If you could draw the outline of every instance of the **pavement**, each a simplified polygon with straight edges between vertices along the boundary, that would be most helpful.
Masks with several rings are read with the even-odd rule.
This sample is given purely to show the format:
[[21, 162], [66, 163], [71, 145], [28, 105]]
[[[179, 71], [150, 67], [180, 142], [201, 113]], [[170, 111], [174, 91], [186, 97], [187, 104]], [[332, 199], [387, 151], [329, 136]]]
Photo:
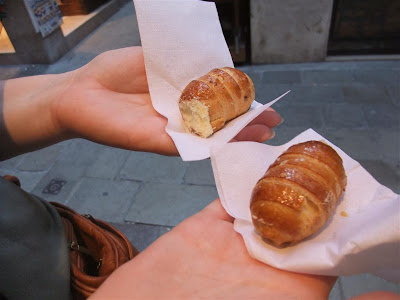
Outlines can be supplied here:
[[[170, 230], [184, 219], [196, 213], [218, 196], [209, 160], [194, 162], [183, 162], [179, 157], [166, 157], [154, 154], [117, 149], [80, 139], [74, 139], [0, 162], [0, 175], [11, 174], [18, 176], [21, 180], [23, 188], [48, 200], [61, 202], [83, 213], [89, 213], [96, 217], [109, 221], [122, 230], [139, 250], [143, 250], [157, 238]], [[255, 83], [257, 101], [265, 103], [290, 89], [291, 93], [273, 106], [286, 120], [276, 128], [276, 136], [266, 144], [279, 145], [288, 141], [310, 127], [338, 146], [363, 166], [382, 184], [399, 194], [400, 190], [399, 122], [400, 110], [400, 60], [382, 60], [370, 61], [351, 60], [316, 63], [239, 66], [242, 70], [248, 73]], [[0, 66], [0, 79], [6, 79], [39, 74], [64, 72], [84, 65], [100, 53], [107, 50], [141, 44], [133, 4], [129, 2], [62, 58], [51, 65], [18, 65]], [[399, 286], [369, 274], [340, 277], [330, 295], [330, 299], [347, 299], [358, 294], [375, 290], [385, 290], [400, 293]]]

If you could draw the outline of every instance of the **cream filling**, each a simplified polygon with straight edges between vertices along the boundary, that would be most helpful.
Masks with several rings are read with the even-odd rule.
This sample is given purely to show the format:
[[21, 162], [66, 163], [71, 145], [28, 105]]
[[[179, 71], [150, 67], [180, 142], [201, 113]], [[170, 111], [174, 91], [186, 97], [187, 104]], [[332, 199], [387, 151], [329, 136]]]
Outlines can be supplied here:
[[208, 107], [205, 104], [198, 100], [192, 100], [190, 101], [184, 101], [179, 103], [179, 107], [185, 124], [190, 131], [195, 133], [199, 135], [204, 138], [210, 136], [213, 132], [210, 120]]

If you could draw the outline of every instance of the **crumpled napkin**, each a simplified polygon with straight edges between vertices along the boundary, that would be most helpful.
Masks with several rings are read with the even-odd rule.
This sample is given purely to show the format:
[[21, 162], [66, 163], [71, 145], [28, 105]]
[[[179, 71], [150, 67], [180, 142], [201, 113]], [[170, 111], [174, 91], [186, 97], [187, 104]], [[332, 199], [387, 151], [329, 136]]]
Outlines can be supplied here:
[[[223, 206], [228, 213], [235, 218], [234, 229], [242, 235], [249, 253], [252, 257], [277, 268], [296, 272], [323, 275], [352, 275], [362, 273], [371, 273], [391, 281], [400, 282], [400, 196], [378, 182], [357, 162], [312, 129], [308, 129], [286, 144], [279, 146], [272, 146], [250, 142], [231, 143], [212, 150], [211, 159], [218, 192]], [[281, 249], [272, 246], [263, 241], [255, 231], [252, 221], [249, 207], [252, 190], [256, 183], [264, 174], [272, 162], [290, 146], [308, 140], [318, 140], [326, 142], [336, 150], [343, 160], [348, 182], [345, 193], [340, 200], [334, 213], [325, 226], [317, 233], [296, 245]]]
[[280, 97], [264, 105], [254, 101], [249, 111], [245, 114], [231, 121], [220, 131], [205, 139], [185, 131], [178, 105], [179, 98], [186, 85], [192, 80], [204, 75], [214, 68], [225, 67], [233, 67], [232, 59], [221, 28], [216, 8], [214, 2], [208, 2], [191, 0], [169, 1], [134, 0], [144, 56], [147, 76], [152, 103], [156, 111], [169, 119], [166, 130], [173, 140], [183, 161], [201, 160], [209, 157], [211, 148], [227, 143], [251, 121], [267, 108], [277, 101]]

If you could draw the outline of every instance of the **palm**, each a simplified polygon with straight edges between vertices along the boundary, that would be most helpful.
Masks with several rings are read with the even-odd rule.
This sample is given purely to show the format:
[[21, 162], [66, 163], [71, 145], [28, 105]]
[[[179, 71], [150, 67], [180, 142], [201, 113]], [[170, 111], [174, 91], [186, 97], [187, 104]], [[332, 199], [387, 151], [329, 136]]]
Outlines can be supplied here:
[[268, 266], [251, 258], [248, 254], [241, 237], [233, 229], [232, 219], [224, 212], [219, 201], [215, 201], [200, 213], [188, 219], [155, 242], [147, 249], [137, 257], [116, 271], [99, 290], [96, 296], [100, 298], [112, 295], [114, 299], [118, 298], [151, 299], [196, 299], [200, 298], [213, 299], [229, 298], [246, 299], [260, 298], [265, 299], [275, 298], [280, 299], [294, 298], [305, 299], [316, 299], [327, 298], [335, 279], [326, 277], [304, 275], [282, 271]]
[[[177, 150], [172, 140], [165, 130], [167, 120], [155, 111], [151, 103], [148, 88], [142, 51], [140, 47], [133, 47], [104, 52], [87, 65], [71, 73], [72, 77], [70, 85], [71, 89], [65, 98], [61, 98], [55, 105], [57, 119], [66, 132], [73, 136], [83, 137], [104, 144], [134, 150], [149, 151], [163, 154], [178, 155]], [[276, 126], [281, 120], [280, 116], [270, 108], [263, 113], [237, 135], [236, 140], [264, 141], [272, 136], [270, 128]]]
[[99, 56], [83, 68], [75, 71], [72, 88], [72, 93], [75, 97], [58, 101], [57, 109], [63, 112], [58, 114], [61, 124], [77, 135], [97, 142], [127, 149], [149, 151], [165, 154], [177, 154], [176, 149], [171, 139], [164, 130], [167, 122], [165, 118], [156, 112], [152, 106], [148, 89], [142, 54], [140, 48], [127, 48], [107, 52]]

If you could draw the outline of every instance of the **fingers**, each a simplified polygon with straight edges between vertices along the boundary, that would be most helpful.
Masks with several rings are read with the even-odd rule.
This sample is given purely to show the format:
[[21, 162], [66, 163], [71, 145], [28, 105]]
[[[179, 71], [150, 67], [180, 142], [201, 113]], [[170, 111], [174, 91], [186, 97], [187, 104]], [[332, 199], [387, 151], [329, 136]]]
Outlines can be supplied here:
[[202, 214], [206, 214], [210, 217], [217, 218], [217, 219], [233, 223], [234, 219], [234, 218], [227, 213], [223, 207], [221, 203], [220, 199], [216, 199], [207, 206], [201, 211]]
[[272, 138], [275, 136], [275, 132], [270, 128], [264, 125], [259, 124], [255, 124], [253, 125], [249, 125], [239, 132], [232, 141], [246, 141], [263, 142]]
[[283, 118], [272, 108], [269, 108], [264, 111], [247, 125], [242, 131], [238, 133], [232, 141], [248, 141], [263, 142], [272, 138], [276, 135], [272, 128], [278, 125], [283, 122]]
[[252, 121], [248, 124], [248, 126], [250, 125], [261, 124], [266, 126], [272, 128], [282, 123], [283, 122], [283, 118], [273, 109], [269, 107], [258, 116]]

